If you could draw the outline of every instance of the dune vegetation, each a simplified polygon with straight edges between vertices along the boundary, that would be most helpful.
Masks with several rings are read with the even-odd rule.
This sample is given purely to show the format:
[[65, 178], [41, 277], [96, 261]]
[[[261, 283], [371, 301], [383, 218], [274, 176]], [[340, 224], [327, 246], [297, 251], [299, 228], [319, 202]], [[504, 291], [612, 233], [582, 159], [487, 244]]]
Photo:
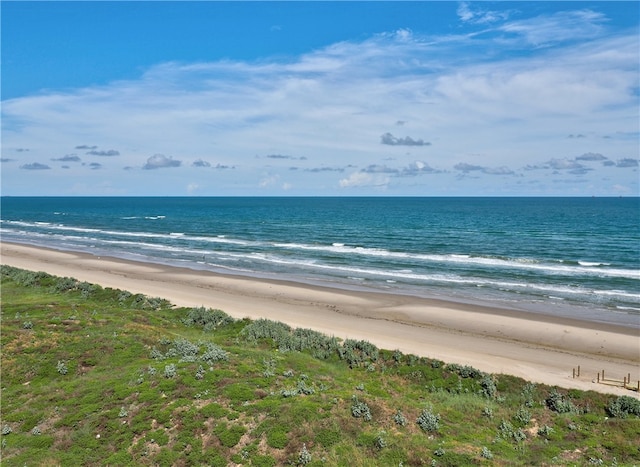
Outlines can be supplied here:
[[300, 465], [390, 466], [429, 465], [441, 466], [488, 465], [640, 465], [640, 401], [633, 395], [617, 396], [537, 385], [512, 376], [486, 374], [473, 368], [379, 348], [366, 341], [344, 340], [269, 320], [234, 319], [220, 310], [200, 308], [177, 308], [164, 299], [133, 294], [67, 278], [2, 266], [1, 454], [3, 466], [44, 465], [172, 465], [251, 466]]

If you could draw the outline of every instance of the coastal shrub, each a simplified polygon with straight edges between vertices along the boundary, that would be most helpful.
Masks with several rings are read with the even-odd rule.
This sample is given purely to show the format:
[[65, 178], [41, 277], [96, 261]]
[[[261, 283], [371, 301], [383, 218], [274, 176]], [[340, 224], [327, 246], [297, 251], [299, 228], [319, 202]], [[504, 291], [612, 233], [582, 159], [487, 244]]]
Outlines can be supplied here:
[[439, 414], [434, 414], [431, 408], [425, 408], [421, 413], [416, 422], [423, 431], [428, 432], [437, 432], [439, 429], [439, 423], [441, 418]]
[[536, 384], [528, 382], [524, 386], [522, 392], [525, 402], [524, 401], [525, 406], [530, 408], [534, 406], [534, 397], [536, 388]]
[[202, 307], [191, 308], [186, 317], [181, 320], [183, 324], [190, 327], [195, 326], [202, 327], [204, 331], [211, 331], [225, 325], [233, 323], [235, 320], [220, 309], [211, 309]]
[[163, 353], [154, 346], [151, 351], [150, 354], [150, 358], [151, 358], [155, 360], [162, 360], [165, 358], [164, 357]]
[[286, 335], [290, 334], [291, 330], [291, 327], [283, 323], [265, 319], [258, 319], [245, 326], [240, 333], [246, 340], [256, 342], [262, 339], [272, 339], [276, 343], [284, 340]]
[[322, 359], [327, 359], [335, 355], [340, 346], [337, 338], [328, 336], [313, 330], [301, 328], [293, 329], [286, 324], [264, 319], [259, 319], [246, 326], [240, 333], [246, 341], [255, 343], [263, 339], [270, 340], [277, 347], [280, 352], [298, 351], [299, 352], [309, 351], [315, 358]]
[[386, 436], [386, 431], [382, 430], [377, 433], [377, 434], [374, 440], [374, 447], [379, 450], [380, 450], [384, 449], [387, 445]]
[[215, 344], [211, 343], [207, 343], [205, 346], [206, 349], [200, 357], [200, 359], [210, 365], [217, 362], [224, 361], [228, 361], [229, 357], [229, 353], [224, 350]]
[[493, 453], [485, 446], [484, 445], [481, 451], [481, 456], [482, 458], [490, 460], [493, 459]]
[[610, 401], [607, 407], [607, 411], [611, 416], [619, 418], [625, 418], [630, 415], [640, 416], [640, 400], [634, 398], [629, 396], [619, 396], [619, 397]]
[[493, 377], [488, 374], [484, 374], [480, 382], [482, 396], [483, 395], [488, 398], [492, 399], [496, 397], [497, 393], [497, 389], [495, 381]]
[[555, 388], [550, 391], [548, 398], [545, 401], [549, 409], [550, 409], [558, 413], [570, 413], [577, 412], [577, 408], [568, 397], [564, 395], [559, 392]]
[[164, 373], [165, 378], [173, 378], [175, 377], [177, 373], [176, 366], [175, 364], [170, 364], [165, 366]]
[[523, 425], [527, 425], [531, 420], [531, 413], [526, 407], [522, 406], [517, 410], [517, 411], [514, 417], [517, 422]]
[[57, 364], [56, 368], [59, 374], [64, 375], [68, 374], [68, 370], [67, 366], [64, 361], [58, 361]]
[[262, 373], [265, 378], [275, 376], [275, 367], [276, 363], [274, 359], [272, 358], [269, 359], [265, 358], [263, 360], [263, 364], [265, 368]]
[[168, 350], [167, 355], [172, 356], [179, 356], [185, 359], [195, 359], [199, 353], [200, 347], [196, 344], [191, 343], [189, 340], [182, 338], [176, 338], [173, 343], [173, 347]]
[[454, 363], [446, 365], [445, 369], [458, 375], [463, 378], [476, 378], [482, 375], [483, 373], [476, 369], [470, 366], [466, 365], [462, 366]]
[[7, 266], [3, 266], [3, 273], [8, 270], [7, 275], [18, 284], [25, 287], [34, 287], [41, 286], [45, 280], [53, 278], [54, 277], [42, 271], [38, 272], [23, 270]]
[[539, 436], [549, 436], [554, 431], [553, 428], [547, 425], [543, 425], [545, 426], [540, 427], [537, 432]]
[[366, 403], [359, 401], [356, 395], [352, 395], [352, 401], [351, 412], [353, 417], [358, 418], [362, 418], [366, 421], [371, 421], [372, 417], [369, 406]]
[[396, 424], [400, 426], [405, 426], [407, 422], [406, 418], [403, 413], [399, 410], [398, 409], [394, 415], [393, 419]]
[[312, 459], [312, 457], [310, 453], [307, 448], [305, 443], [304, 442], [302, 448], [299, 453], [297, 464], [300, 465], [306, 465], [310, 463]]
[[340, 358], [347, 361], [350, 366], [357, 366], [366, 361], [369, 360], [373, 362], [377, 361], [379, 357], [379, 351], [377, 347], [367, 341], [362, 340], [346, 339], [339, 351]]
[[509, 422], [505, 420], [502, 420], [498, 428], [500, 438], [506, 441], [511, 440], [515, 440], [516, 442], [525, 441], [526, 437], [525, 433], [521, 429], [517, 429]]

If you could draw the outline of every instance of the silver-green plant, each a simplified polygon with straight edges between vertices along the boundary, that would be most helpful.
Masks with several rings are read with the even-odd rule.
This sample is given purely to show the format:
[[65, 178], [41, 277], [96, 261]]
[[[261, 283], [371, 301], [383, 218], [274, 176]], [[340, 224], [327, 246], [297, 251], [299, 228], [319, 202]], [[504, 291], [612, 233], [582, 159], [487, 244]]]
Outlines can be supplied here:
[[312, 459], [311, 453], [307, 450], [306, 444], [303, 443], [302, 449], [299, 453], [298, 458], [298, 465], [306, 465], [310, 463]]
[[380, 450], [384, 449], [387, 445], [386, 436], [386, 431], [382, 430], [381, 429], [376, 436], [374, 441], [374, 445], [376, 449]]
[[177, 373], [176, 366], [175, 364], [170, 364], [165, 366], [164, 372], [164, 376], [167, 378], [171, 378], [175, 377]]
[[369, 406], [366, 403], [359, 401], [356, 395], [352, 395], [352, 403], [351, 410], [353, 417], [358, 418], [362, 418], [366, 421], [371, 421], [372, 417]]
[[66, 375], [68, 372], [68, 370], [67, 366], [64, 361], [58, 361], [57, 364], [57, 370], [59, 374]]
[[398, 409], [393, 418], [395, 423], [400, 426], [405, 426], [407, 422], [406, 418], [403, 413], [399, 410]]
[[424, 432], [437, 432], [439, 429], [440, 415], [433, 413], [432, 408], [425, 408], [420, 415], [416, 421], [416, 422]]
[[481, 456], [484, 458], [489, 460], [493, 459], [493, 454], [488, 448], [483, 446], [482, 450], [481, 451]]

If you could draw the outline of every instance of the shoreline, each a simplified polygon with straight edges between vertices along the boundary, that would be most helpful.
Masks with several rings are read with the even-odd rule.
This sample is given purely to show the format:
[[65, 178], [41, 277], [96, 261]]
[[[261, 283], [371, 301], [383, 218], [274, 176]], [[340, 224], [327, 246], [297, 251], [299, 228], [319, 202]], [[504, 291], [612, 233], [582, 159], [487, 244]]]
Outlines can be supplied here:
[[[632, 382], [640, 381], [640, 330], [631, 327], [508, 309], [381, 292], [358, 291], [277, 280], [227, 275], [177, 266], [171, 266], [2, 242], [0, 263], [24, 269], [71, 277], [100, 285], [167, 299], [176, 306], [218, 308], [235, 318], [264, 318], [283, 322], [295, 327], [310, 328], [336, 337], [367, 340], [380, 348], [471, 366], [489, 373], [514, 375], [533, 382], [621, 395], [640, 396], [637, 392], [592, 382], [601, 370], [620, 380], [630, 372]], [[571, 371], [580, 364], [582, 376], [573, 379]]]

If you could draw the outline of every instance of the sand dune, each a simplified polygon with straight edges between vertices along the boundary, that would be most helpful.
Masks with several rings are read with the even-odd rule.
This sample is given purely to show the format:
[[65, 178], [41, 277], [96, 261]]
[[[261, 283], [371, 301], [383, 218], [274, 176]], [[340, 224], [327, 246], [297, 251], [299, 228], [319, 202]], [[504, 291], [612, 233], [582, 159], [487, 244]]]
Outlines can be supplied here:
[[[203, 306], [222, 309], [233, 317], [266, 318], [284, 322], [296, 327], [310, 328], [341, 338], [366, 339], [379, 347], [471, 366], [487, 372], [510, 374], [536, 382], [565, 387], [636, 396], [637, 392], [594, 382], [599, 371], [605, 370], [607, 377], [621, 379], [630, 372], [632, 381], [640, 380], [640, 329], [495, 308], [381, 293], [350, 291], [305, 285], [289, 282], [229, 276], [181, 268], [3, 243], [1, 247], [1, 263], [25, 269], [72, 277], [104, 286], [165, 298], [179, 306]], [[580, 364], [581, 376], [574, 379], [572, 370]]]

